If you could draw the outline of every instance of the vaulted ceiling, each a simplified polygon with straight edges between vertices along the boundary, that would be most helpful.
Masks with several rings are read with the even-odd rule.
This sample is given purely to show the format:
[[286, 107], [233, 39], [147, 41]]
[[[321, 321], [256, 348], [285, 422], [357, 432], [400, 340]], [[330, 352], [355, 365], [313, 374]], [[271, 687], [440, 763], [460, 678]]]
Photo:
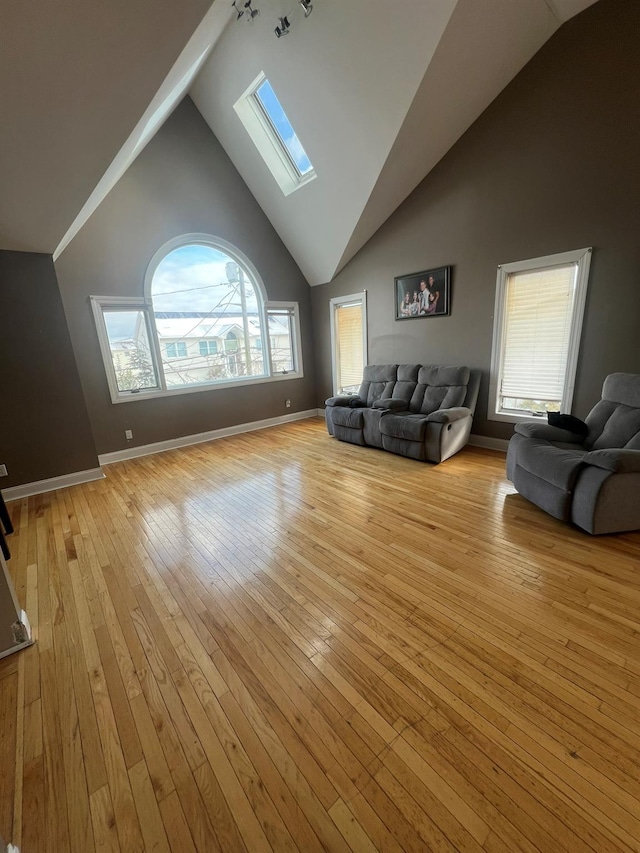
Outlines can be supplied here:
[[[314, 0], [314, 11], [307, 19], [293, 0], [253, 0], [261, 15], [250, 23], [234, 20], [229, 0], [105, 0], [98, 4], [66, 0], [26, 0], [3, 4], [0, 22], [0, 248], [60, 254], [187, 90], [311, 284], [328, 282], [390, 215], [559, 26], [596, 0]], [[234, 103], [262, 70], [269, 77], [316, 169], [318, 178], [285, 198], [233, 110]], [[287, 38], [276, 39], [273, 29], [281, 14], [288, 14], [293, 26]]]
[[4, 0], [0, 5], [0, 248], [52, 253], [147, 109], [177, 59], [211, 5], [211, 0], [106, 0], [97, 3], [77, 0]]

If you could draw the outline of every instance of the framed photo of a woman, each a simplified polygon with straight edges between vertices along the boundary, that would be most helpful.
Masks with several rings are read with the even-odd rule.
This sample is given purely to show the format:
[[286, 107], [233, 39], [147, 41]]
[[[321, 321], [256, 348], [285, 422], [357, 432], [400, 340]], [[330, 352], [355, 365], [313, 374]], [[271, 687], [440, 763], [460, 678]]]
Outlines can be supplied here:
[[446, 266], [395, 278], [395, 319], [400, 320], [449, 315], [450, 311], [450, 290], [451, 266]]

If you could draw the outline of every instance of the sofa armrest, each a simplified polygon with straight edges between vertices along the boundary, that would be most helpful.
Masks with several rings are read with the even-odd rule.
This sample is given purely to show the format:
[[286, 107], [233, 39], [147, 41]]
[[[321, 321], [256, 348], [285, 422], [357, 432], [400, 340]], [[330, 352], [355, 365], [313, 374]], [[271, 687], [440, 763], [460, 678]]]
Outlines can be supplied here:
[[433, 422], [447, 424], [473, 415], [470, 409], [466, 407], [452, 407], [447, 409], [441, 409], [431, 413], [426, 418], [428, 422]]
[[557, 442], [579, 444], [584, 442], [585, 436], [559, 427], [552, 426], [547, 423], [538, 423], [522, 422], [515, 425], [515, 432], [528, 438], [543, 439], [552, 442]]
[[399, 399], [391, 398], [382, 398], [377, 400], [373, 404], [373, 408], [395, 412], [406, 411], [408, 408], [408, 402]]
[[640, 473], [640, 450], [621, 449], [611, 448], [592, 451], [584, 455], [583, 462], [617, 473]]
[[[340, 406], [347, 407], [351, 406], [352, 401], [360, 399], [357, 395], [344, 395], [342, 396], [336, 396], [329, 398], [325, 401], [325, 406], [329, 407], [333, 407]], [[364, 401], [361, 405], [365, 405]]]

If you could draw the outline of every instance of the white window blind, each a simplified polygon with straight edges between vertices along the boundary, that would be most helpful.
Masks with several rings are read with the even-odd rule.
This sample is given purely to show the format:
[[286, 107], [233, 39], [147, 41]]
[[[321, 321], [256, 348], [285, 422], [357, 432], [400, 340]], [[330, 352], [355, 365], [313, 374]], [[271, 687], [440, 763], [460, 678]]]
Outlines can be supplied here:
[[363, 337], [363, 307], [362, 302], [352, 304], [338, 305], [335, 310], [337, 371], [338, 392], [361, 385], [364, 366]]
[[577, 263], [572, 263], [543, 269], [510, 273], [507, 277], [507, 285], [504, 340], [500, 393], [502, 398], [525, 398], [560, 403], [563, 399], [576, 287]]

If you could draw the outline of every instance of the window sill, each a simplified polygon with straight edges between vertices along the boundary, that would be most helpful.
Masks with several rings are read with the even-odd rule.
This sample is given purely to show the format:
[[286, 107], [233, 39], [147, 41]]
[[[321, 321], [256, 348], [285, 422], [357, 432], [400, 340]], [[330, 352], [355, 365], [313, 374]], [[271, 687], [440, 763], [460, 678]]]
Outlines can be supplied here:
[[536, 416], [530, 414], [523, 411], [522, 414], [514, 414], [499, 412], [488, 413], [487, 418], [490, 420], [510, 423], [527, 422], [547, 423], [547, 413]]
[[209, 392], [224, 389], [242, 387], [251, 387], [255, 385], [303, 378], [303, 372], [292, 372], [257, 378], [249, 377], [234, 381], [196, 384], [188, 386], [156, 391], [145, 391], [112, 397], [112, 403], [117, 404], [135, 402], [202, 392]]

